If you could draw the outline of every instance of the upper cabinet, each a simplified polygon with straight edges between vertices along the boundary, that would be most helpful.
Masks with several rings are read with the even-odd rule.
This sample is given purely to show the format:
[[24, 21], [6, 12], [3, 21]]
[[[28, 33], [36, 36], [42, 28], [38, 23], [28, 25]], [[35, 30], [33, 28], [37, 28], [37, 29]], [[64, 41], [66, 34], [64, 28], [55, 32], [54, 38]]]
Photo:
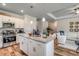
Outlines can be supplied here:
[[5, 16], [1, 16], [2, 20], [2, 22], [14, 22], [14, 21], [13, 17]]
[[8, 23], [8, 22], [13, 23], [15, 24], [15, 28], [24, 28], [24, 20], [19, 18], [7, 16], [0, 15], [0, 28], [4, 27], [2, 26], [3, 22]]
[[15, 19], [15, 28], [24, 28], [24, 20], [22, 19]]

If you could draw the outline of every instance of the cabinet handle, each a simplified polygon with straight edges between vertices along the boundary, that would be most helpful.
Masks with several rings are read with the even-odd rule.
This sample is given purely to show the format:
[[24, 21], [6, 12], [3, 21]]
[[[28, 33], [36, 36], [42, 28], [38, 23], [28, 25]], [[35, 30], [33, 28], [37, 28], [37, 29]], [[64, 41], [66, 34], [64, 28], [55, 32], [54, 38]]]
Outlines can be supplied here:
[[36, 52], [36, 48], [34, 47], [33, 46], [33, 51]]

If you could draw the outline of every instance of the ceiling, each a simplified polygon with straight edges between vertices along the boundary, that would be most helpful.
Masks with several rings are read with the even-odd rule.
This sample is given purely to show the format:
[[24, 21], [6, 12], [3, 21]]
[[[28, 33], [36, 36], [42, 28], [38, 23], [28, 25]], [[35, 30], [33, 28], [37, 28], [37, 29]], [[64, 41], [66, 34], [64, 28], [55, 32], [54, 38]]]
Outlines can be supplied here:
[[[69, 13], [65, 13], [69, 11], [67, 9], [71, 8], [79, 4], [75, 3], [7, 3], [6, 6], [3, 6], [0, 2], [0, 10], [2, 10], [10, 12], [15, 13], [22, 16], [23, 15], [27, 14], [35, 17], [40, 18], [45, 17], [47, 19], [52, 19], [56, 17], [60, 17], [64, 15], [66, 15]], [[48, 15], [49, 12], [53, 17], [53, 18], [49, 16]], [[24, 10], [23, 14], [22, 12], [21, 14], [20, 10]], [[66, 12], [66, 10], [67, 10], [67, 11]]]

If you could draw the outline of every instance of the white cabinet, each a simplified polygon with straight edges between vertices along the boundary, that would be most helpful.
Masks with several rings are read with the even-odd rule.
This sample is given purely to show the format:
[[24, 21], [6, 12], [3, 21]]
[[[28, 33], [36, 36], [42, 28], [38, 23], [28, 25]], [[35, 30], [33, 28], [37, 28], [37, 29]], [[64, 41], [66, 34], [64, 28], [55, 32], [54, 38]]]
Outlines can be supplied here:
[[19, 28], [19, 23], [20, 23], [18, 18], [17, 20], [16, 18], [15, 23], [15, 28]]
[[24, 20], [20, 19], [16, 19], [15, 22], [15, 28], [24, 28]]
[[3, 45], [2, 36], [0, 36], [0, 47], [1, 49]]
[[4, 16], [0, 15], [0, 29], [2, 26], [2, 22], [8, 22], [15, 23], [15, 28], [24, 28], [24, 21], [25, 20], [14, 17]]
[[29, 39], [21, 37], [22, 41], [21, 39], [20, 45], [20, 49], [25, 53], [30, 56], [44, 56], [44, 45], [40, 43], [35, 41], [28, 38]]
[[20, 36], [20, 48], [24, 53], [28, 54], [28, 39], [24, 38], [25, 37]]
[[54, 44], [53, 40], [47, 43], [43, 43], [36, 41], [32, 40], [28, 40], [30, 41], [29, 44], [29, 55], [32, 56], [53, 56], [54, 54]]
[[2, 18], [2, 22], [14, 22], [14, 19], [12, 17], [4, 16]]
[[21, 41], [20, 42], [21, 38], [18, 33], [16, 36], [16, 42], [18, 43], [22, 42]]
[[20, 21], [20, 26], [18, 27], [23, 28], [24, 28], [24, 20], [22, 18]]
[[30, 39], [29, 42], [29, 55], [32, 56], [44, 56], [44, 44], [38, 42]]
[[19, 43], [25, 38], [20, 35], [24, 35], [23, 36], [27, 34], [23, 33], [18, 33], [16, 36], [16, 42]]
[[54, 40], [52, 40], [46, 43], [40, 42], [30, 38], [24, 37], [19, 38], [21, 39], [20, 42], [21, 40], [20, 45], [20, 49], [25, 53], [30, 56], [53, 56], [54, 54]]
[[54, 54], [54, 40], [52, 40], [45, 45], [45, 50], [43, 51], [45, 51], [44, 55], [47, 56], [53, 56]]
[[20, 23], [18, 18], [17, 20], [16, 18], [15, 23], [15, 28], [19, 28], [19, 23]]
[[8, 22], [15, 23], [15, 19], [11, 17], [5, 16], [1, 16], [0, 14], [0, 28], [2, 28], [2, 23], [4, 22]]

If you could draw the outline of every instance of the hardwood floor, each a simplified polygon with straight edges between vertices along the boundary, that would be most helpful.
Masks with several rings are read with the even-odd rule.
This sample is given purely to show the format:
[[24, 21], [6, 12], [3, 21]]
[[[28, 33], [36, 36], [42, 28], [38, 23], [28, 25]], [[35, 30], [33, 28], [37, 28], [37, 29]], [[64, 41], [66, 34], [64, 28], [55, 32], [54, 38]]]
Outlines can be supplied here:
[[65, 48], [59, 47], [58, 45], [58, 41], [59, 40], [55, 39], [54, 44], [54, 49], [55, 47], [54, 54], [56, 56], [79, 56], [79, 51], [78, 53], [75, 51]]
[[56, 48], [54, 52], [55, 52], [55, 56], [79, 56], [79, 52], [74, 51], [66, 48], [59, 47], [57, 48]]
[[[16, 44], [8, 47], [2, 48], [0, 50], [0, 56], [28, 56], [22, 52], [19, 47], [19, 44]], [[77, 53], [74, 51], [64, 48], [60, 47], [56, 47], [54, 52], [56, 53], [53, 55], [58, 56], [79, 56], [79, 53]]]
[[0, 56], [25, 56], [25, 54], [20, 50], [19, 45], [20, 44], [16, 44], [8, 47], [2, 48], [0, 50]]

